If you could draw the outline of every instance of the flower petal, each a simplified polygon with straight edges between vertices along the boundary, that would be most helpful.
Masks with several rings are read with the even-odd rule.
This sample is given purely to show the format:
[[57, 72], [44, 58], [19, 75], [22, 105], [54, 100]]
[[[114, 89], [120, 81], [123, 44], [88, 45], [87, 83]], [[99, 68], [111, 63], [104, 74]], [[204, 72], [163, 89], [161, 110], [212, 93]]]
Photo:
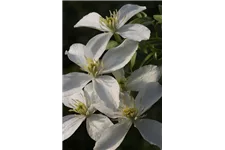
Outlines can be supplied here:
[[128, 122], [120, 123], [116, 124], [110, 127], [106, 130], [104, 132], [98, 141], [96, 141], [95, 145], [94, 150], [115, 150], [122, 142], [129, 130], [132, 124], [130, 121], [126, 121]]
[[73, 73], [69, 73], [65, 75], [63, 75], [63, 94], [64, 96], [68, 96], [78, 92], [80, 92], [80, 90], [93, 78], [89, 75], [84, 73], [74, 72]]
[[143, 114], [146, 110], [147, 110], [155, 103], [159, 100], [162, 95], [162, 86], [157, 82], [152, 82], [147, 84], [145, 84], [147, 85], [143, 87], [138, 94], [135, 100], [135, 104], [136, 108], [138, 108], [140, 110], [139, 115]]
[[63, 104], [68, 107], [70, 108], [74, 108], [75, 107], [74, 103], [75, 105], [75, 100], [78, 100], [86, 105], [86, 100], [85, 99], [83, 90], [80, 91], [80, 92], [67, 96], [63, 97]]
[[117, 70], [120, 69], [126, 65], [131, 59], [136, 50], [137, 50], [138, 46], [138, 42], [126, 39], [124, 42], [117, 47], [115, 48], [113, 48], [107, 51], [105, 55], [104, 55], [102, 60], [103, 66], [104, 67], [102, 73], [109, 73]]
[[119, 34], [124, 38], [130, 39], [136, 41], [148, 40], [150, 37], [150, 30], [146, 27], [144, 25], [138, 24], [128, 24], [123, 26], [116, 32]]
[[112, 73], [114, 77], [115, 77], [117, 81], [119, 81], [125, 78], [125, 76], [124, 69], [122, 68], [113, 72]]
[[92, 99], [93, 89], [93, 83], [92, 82], [88, 84], [87, 84], [84, 89], [84, 93], [86, 102], [88, 107], [92, 104], [92, 101], [93, 97]]
[[126, 91], [124, 92], [120, 92], [120, 107], [122, 108], [126, 107], [130, 107], [130, 108], [134, 107], [135, 103], [134, 99], [130, 94], [130, 93]]
[[120, 88], [117, 81], [112, 77], [107, 75], [105, 75], [94, 79], [93, 81], [94, 89], [99, 97], [104, 103], [107, 107], [111, 107], [114, 108], [114, 107], [118, 108], [119, 106], [119, 102], [120, 102], [119, 98], [119, 94]]
[[82, 68], [84, 69], [87, 64], [86, 59], [84, 55], [85, 47], [85, 45], [81, 44], [77, 43], [79, 44], [75, 44], [71, 45], [69, 51], [66, 51], [66, 53], [69, 59], [78, 65]]
[[78, 27], [87, 27], [96, 29], [102, 31], [108, 31], [106, 30], [105, 29], [101, 27], [100, 21], [100, 17], [101, 17], [98, 13], [94, 12], [92, 12], [90, 13], [85, 16], [74, 26], [75, 28]]
[[151, 82], [157, 82], [159, 79], [161, 75], [161, 72], [159, 67], [152, 65], [147, 65], [145, 66], [140, 68], [134, 71], [127, 79], [128, 79], [127, 82], [127, 88], [132, 91], [138, 91], [144, 86], [148, 83]]
[[129, 19], [138, 13], [146, 9], [146, 7], [144, 6], [140, 6], [131, 4], [127, 4], [123, 6], [123, 8], [122, 6], [118, 12], [119, 27], [123, 26]]
[[108, 128], [113, 125], [113, 124], [108, 117], [105, 116], [101, 114], [92, 114], [91, 116], [87, 118], [86, 123], [86, 125], [87, 131], [89, 135], [93, 140], [97, 141], [100, 137], [103, 132], [104, 134], [104, 131]]
[[102, 102], [97, 103], [93, 104], [93, 107], [100, 111], [102, 113], [106, 115], [111, 118], [117, 118], [122, 116], [121, 112], [117, 110], [118, 109], [114, 107], [110, 107], [104, 106], [106, 105]]
[[63, 141], [70, 137], [77, 129], [85, 119], [85, 116], [81, 115], [66, 115], [68, 116], [64, 116], [63, 119], [63, 124], [62, 128], [63, 134]]
[[144, 139], [150, 143], [156, 145], [160, 147], [161, 150], [162, 146], [162, 124], [159, 122], [154, 120], [146, 119], [139, 119], [141, 120], [137, 120], [135, 123], [136, 128], [138, 129]]
[[98, 60], [106, 49], [108, 43], [112, 35], [112, 33], [103, 33], [99, 34], [90, 39], [86, 45], [86, 49], [85, 54], [86, 57], [93, 59], [96, 61]]

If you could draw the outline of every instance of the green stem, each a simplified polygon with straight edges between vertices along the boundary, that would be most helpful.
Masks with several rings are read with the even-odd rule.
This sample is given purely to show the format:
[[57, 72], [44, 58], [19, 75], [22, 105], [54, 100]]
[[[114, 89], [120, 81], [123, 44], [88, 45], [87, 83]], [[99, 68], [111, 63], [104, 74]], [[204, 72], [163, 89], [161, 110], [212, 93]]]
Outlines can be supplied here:
[[121, 37], [117, 34], [115, 32], [114, 37], [115, 39], [118, 43], [122, 43], [122, 41]]

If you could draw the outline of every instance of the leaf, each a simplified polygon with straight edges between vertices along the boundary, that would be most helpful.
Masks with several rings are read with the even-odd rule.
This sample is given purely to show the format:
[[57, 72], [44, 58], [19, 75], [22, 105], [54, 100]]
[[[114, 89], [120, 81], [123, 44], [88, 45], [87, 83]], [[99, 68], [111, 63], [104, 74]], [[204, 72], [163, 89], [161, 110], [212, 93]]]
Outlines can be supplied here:
[[136, 51], [132, 57], [131, 61], [130, 62], [130, 69], [132, 72], [132, 69], [135, 64], [137, 53]]
[[119, 45], [119, 43], [113, 40], [110, 40], [106, 48], [107, 50], [115, 47]]
[[148, 54], [142, 62], [140, 66], [140, 67], [144, 65], [144, 63], [150, 59], [152, 57], [153, 53], [149, 53], [151, 54]]
[[129, 22], [131, 24], [137, 24], [135, 23], [140, 24], [147, 26], [148, 26], [154, 23], [154, 20], [152, 18], [148, 17], [145, 17], [141, 18], [137, 18]]
[[153, 15], [154, 19], [158, 21], [158, 23], [162, 23], [162, 15]]

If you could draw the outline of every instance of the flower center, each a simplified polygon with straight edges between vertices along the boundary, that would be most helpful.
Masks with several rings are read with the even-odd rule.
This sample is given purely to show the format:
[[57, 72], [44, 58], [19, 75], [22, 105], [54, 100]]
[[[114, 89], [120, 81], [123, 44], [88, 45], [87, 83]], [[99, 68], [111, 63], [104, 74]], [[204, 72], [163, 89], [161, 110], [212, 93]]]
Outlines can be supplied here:
[[75, 105], [75, 108], [68, 110], [70, 111], [78, 113], [78, 114], [87, 115], [88, 111], [88, 110], [85, 104], [78, 100], [75, 100], [74, 107]]
[[126, 117], [130, 119], [135, 119], [137, 115], [138, 112], [136, 108], [131, 108], [127, 107], [123, 109], [122, 114]]
[[117, 27], [118, 21], [118, 13], [116, 9], [115, 11], [111, 12], [112, 11], [108, 11], [110, 12], [110, 16], [108, 17], [107, 15], [106, 18], [101, 17], [100, 20], [100, 24], [107, 27], [108, 28], [113, 32], [115, 32]]
[[99, 61], [97, 61], [87, 58], [87, 64], [88, 62], [87, 69], [88, 73], [92, 75], [94, 77], [98, 76], [100, 73], [100, 69], [102, 65], [103, 64]]

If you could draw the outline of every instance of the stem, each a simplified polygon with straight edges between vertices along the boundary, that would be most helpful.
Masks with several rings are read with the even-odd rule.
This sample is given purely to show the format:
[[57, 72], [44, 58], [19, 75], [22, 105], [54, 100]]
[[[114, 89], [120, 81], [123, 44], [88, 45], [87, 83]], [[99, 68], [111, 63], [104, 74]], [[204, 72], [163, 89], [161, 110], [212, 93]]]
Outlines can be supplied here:
[[115, 32], [114, 37], [115, 39], [118, 43], [122, 43], [122, 41], [121, 37], [117, 34]]

